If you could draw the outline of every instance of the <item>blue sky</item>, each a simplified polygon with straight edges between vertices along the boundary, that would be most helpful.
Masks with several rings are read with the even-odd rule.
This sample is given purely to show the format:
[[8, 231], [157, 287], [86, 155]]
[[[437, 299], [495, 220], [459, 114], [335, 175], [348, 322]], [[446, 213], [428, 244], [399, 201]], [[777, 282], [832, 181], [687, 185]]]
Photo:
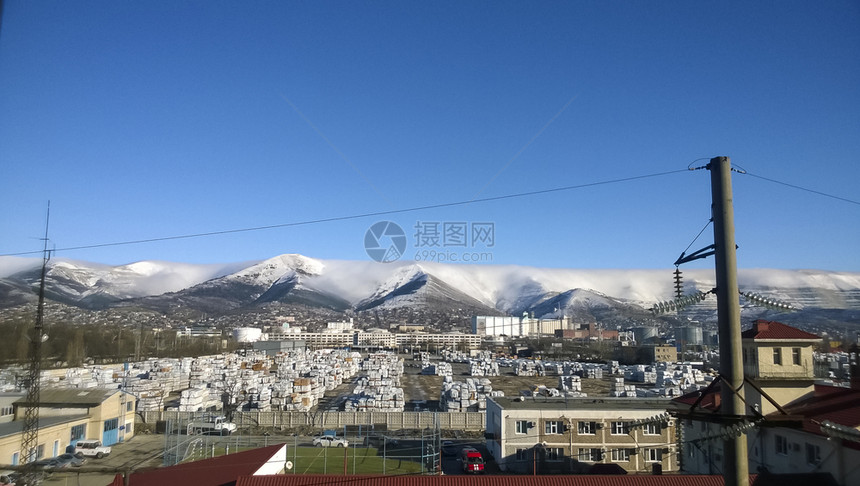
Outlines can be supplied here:
[[[46, 201], [51, 200], [50, 240], [60, 248], [281, 224], [497, 196], [685, 169], [695, 159], [726, 155], [750, 173], [858, 201], [860, 166], [860, 8], [856, 2], [251, 2], [6, 2], [0, 39], [0, 255], [41, 249]], [[262, 259], [288, 252], [333, 259], [365, 259], [364, 232], [382, 218], [399, 223], [408, 235], [407, 260], [416, 257], [415, 222], [493, 222], [496, 245], [475, 250], [491, 252], [492, 263], [581, 268], [668, 268], [710, 218], [709, 172], [693, 171], [550, 194], [394, 215], [200, 238], [59, 252], [62, 257], [116, 264], [150, 259], [208, 263]], [[733, 175], [739, 266], [860, 271], [860, 206], [775, 184], [749, 175]], [[710, 227], [690, 250], [713, 242]]]

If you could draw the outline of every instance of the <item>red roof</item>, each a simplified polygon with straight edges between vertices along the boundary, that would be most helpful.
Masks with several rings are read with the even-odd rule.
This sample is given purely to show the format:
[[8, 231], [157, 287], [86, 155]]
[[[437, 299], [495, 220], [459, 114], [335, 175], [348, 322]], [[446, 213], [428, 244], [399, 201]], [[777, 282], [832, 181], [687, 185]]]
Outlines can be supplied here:
[[820, 423], [825, 420], [841, 425], [854, 428], [860, 426], [860, 390], [826, 385], [816, 385], [813, 396], [793, 403], [784, 407], [789, 414], [801, 416], [805, 419]]
[[[327, 475], [300, 475], [289, 474], [274, 476], [246, 476], [238, 479], [235, 486], [315, 486], [339, 484], [347, 486], [521, 486], [525, 483], [532, 485], [561, 486], [725, 486], [724, 477], [719, 475], [560, 475], [544, 476], [519, 476], [515, 475], [459, 476], [371, 476], [349, 475], [345, 476]], [[750, 476], [750, 483], [754, 481], [755, 476]]]
[[793, 340], [797, 339], [810, 340], [821, 340], [819, 336], [801, 330], [775, 321], [755, 320], [752, 328], [742, 332], [742, 338], [747, 339], [762, 340], [766, 339], [771, 340]]
[[[237, 453], [148, 471], [132, 473], [128, 484], [132, 486], [164, 486], [168, 485], [201, 486], [231, 486], [235, 484], [238, 477], [252, 475], [268, 462], [285, 444], [280, 444]], [[122, 476], [118, 474], [111, 485], [120, 486], [124, 484]]]

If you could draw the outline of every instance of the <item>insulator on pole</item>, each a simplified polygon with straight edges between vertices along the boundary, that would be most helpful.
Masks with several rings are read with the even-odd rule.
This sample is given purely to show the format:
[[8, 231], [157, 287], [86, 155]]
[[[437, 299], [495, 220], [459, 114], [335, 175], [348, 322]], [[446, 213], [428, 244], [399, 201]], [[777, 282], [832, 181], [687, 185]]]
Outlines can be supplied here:
[[683, 282], [682, 273], [677, 265], [674, 274], [674, 283], [675, 293], [676, 299], [680, 299], [683, 295]]

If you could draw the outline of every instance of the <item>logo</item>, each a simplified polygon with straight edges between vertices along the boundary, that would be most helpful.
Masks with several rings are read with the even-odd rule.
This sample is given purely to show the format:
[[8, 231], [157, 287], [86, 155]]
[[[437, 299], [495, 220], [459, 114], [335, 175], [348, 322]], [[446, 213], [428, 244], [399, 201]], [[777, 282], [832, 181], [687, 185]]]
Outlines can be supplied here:
[[371, 259], [381, 263], [386, 263], [398, 260], [403, 254], [406, 249], [407, 242], [404, 230], [396, 223], [389, 221], [382, 221], [374, 224], [366, 231], [365, 235], [364, 244], [366, 252]]

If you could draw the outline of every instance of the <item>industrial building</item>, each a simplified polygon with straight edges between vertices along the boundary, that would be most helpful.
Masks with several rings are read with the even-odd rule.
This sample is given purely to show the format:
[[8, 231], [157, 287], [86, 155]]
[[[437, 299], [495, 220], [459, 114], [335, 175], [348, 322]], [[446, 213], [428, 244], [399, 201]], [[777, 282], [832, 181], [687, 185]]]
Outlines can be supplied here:
[[[135, 406], [135, 398], [129, 394], [116, 389], [42, 389], [38, 403], [39, 427], [37, 450], [37, 459], [53, 457], [65, 452], [66, 447], [84, 439], [98, 439], [105, 445], [111, 445], [129, 439], [134, 436]], [[26, 398], [22, 397], [12, 402], [14, 420], [0, 423], [0, 462], [15, 465], [21, 463], [21, 447], [24, 411], [28, 405]]]

